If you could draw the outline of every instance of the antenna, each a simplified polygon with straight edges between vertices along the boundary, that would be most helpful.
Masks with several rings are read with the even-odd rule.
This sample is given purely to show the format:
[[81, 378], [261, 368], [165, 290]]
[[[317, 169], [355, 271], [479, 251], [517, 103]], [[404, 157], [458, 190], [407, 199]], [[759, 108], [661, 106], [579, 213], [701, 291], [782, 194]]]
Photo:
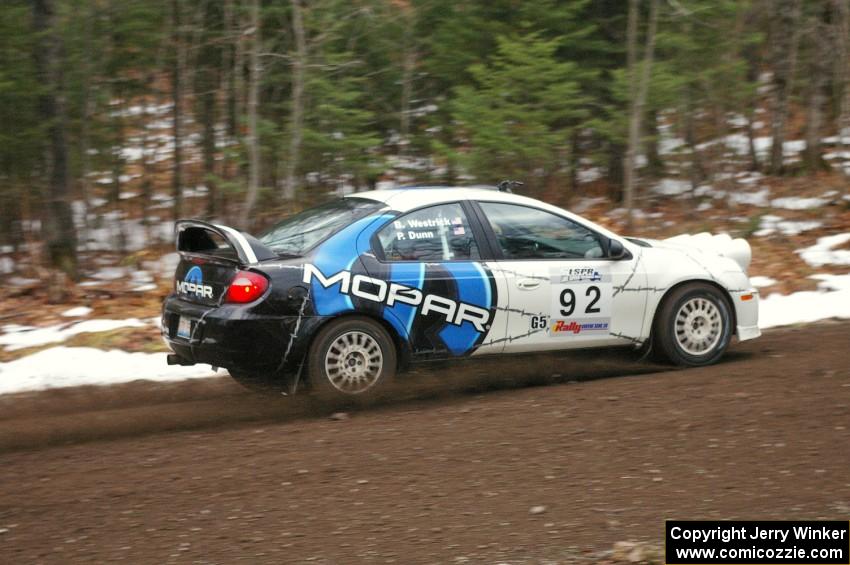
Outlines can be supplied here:
[[501, 180], [497, 185], [498, 191], [503, 192], [512, 193], [514, 189], [525, 185], [523, 182], [515, 180]]

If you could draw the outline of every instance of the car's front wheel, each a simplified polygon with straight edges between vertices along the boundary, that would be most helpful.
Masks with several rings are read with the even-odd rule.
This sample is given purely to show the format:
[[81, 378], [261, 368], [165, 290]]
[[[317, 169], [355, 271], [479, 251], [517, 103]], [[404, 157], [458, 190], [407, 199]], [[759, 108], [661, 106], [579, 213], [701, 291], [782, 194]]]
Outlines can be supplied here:
[[362, 317], [349, 317], [331, 323], [318, 334], [311, 347], [308, 360], [308, 367], [311, 383], [315, 391], [322, 396], [339, 399], [372, 398], [394, 378], [397, 366], [397, 353], [392, 339], [382, 326], [370, 319]]
[[732, 334], [732, 317], [729, 305], [723, 293], [714, 286], [704, 283], [692, 283], [675, 289], [670, 296], [665, 299], [656, 321], [656, 338], [653, 343], [663, 358], [677, 365], [686, 366], [702, 366], [716, 362], [723, 354], [728, 347]]

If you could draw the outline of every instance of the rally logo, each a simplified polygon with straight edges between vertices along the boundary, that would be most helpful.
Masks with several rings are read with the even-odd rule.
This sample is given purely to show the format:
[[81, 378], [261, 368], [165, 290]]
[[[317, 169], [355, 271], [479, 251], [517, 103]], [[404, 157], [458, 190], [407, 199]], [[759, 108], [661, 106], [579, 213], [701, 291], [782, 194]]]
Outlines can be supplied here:
[[199, 266], [193, 266], [186, 274], [183, 281], [176, 281], [176, 288], [179, 293], [184, 294], [195, 295], [196, 297], [213, 299], [213, 290], [212, 286], [203, 284], [203, 277], [202, 272]]
[[609, 328], [609, 322], [578, 322], [574, 320], [569, 321], [565, 320], [557, 320], [552, 327], [552, 334], [578, 334], [584, 331], [607, 331]]
[[561, 272], [558, 282], [562, 283], [571, 282], [599, 282], [603, 281], [603, 275], [597, 270], [593, 268], [570, 268]]
[[325, 289], [338, 285], [340, 293], [383, 304], [390, 307], [398, 303], [406, 304], [418, 309], [419, 315], [437, 314], [453, 325], [460, 326], [467, 321], [479, 332], [483, 333], [487, 331], [491, 314], [489, 310], [434, 294], [424, 294], [420, 289], [359, 274], [354, 275], [349, 271], [343, 270], [326, 277], [318, 268], [311, 264], [305, 264], [304, 269], [303, 282], [309, 284], [315, 281]]

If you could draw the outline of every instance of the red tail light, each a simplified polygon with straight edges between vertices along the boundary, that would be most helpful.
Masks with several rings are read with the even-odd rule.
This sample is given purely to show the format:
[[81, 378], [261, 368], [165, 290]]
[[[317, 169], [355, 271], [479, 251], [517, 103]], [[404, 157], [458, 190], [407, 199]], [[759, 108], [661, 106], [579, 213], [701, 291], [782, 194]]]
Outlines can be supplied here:
[[259, 298], [267, 289], [269, 285], [268, 279], [262, 275], [249, 271], [238, 271], [226, 292], [225, 302], [230, 303], [246, 303], [251, 302]]

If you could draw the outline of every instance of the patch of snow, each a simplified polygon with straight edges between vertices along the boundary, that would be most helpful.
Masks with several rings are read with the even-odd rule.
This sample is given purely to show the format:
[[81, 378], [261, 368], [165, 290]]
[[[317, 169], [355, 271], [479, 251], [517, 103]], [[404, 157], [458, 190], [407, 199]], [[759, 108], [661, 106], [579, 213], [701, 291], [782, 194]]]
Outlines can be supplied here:
[[155, 290], [158, 288], [156, 284], [151, 283], [147, 283], [136, 286], [131, 289], [134, 292], [146, 292]]
[[27, 286], [40, 282], [36, 279], [21, 277], [11, 277], [6, 279], [6, 283], [15, 286]]
[[581, 197], [574, 207], [572, 207], [572, 211], [579, 214], [583, 213], [595, 205], [600, 204], [606, 201], [606, 198], [602, 197]]
[[[724, 146], [739, 156], [749, 155], [749, 137], [743, 134], [731, 134], [723, 138]], [[806, 145], [804, 140], [791, 140], [783, 142], [783, 155], [787, 157], [792, 157], [797, 155], [804, 151]], [[753, 144], [757, 155], [765, 157], [770, 150], [773, 142], [772, 136], [760, 136], [753, 138]], [[697, 147], [701, 149], [713, 145], [717, 141], [709, 141]]]
[[850, 274], [839, 275], [820, 274], [809, 277], [820, 281], [818, 291], [805, 291], [797, 292], [787, 295], [773, 294], [760, 300], [759, 307], [759, 327], [766, 328], [791, 324], [813, 322], [819, 320], [831, 318], [850, 318]]
[[751, 285], [757, 288], [761, 288], [768, 287], [774, 285], [777, 281], [771, 277], [763, 276], [750, 276], [749, 279]]
[[391, 190], [397, 188], [397, 183], [392, 180], [384, 180], [376, 182], [375, 189], [378, 190]]
[[771, 205], [776, 208], [781, 208], [791, 210], [802, 210], [822, 207], [828, 203], [828, 199], [816, 197], [785, 197], [771, 200]]
[[99, 270], [92, 275], [92, 277], [97, 279], [104, 280], [116, 280], [124, 278], [127, 276], [127, 270], [122, 267], [106, 267]]
[[602, 171], [597, 167], [590, 167], [592, 168], [582, 169], [577, 172], [577, 176], [578, 182], [583, 184], [593, 182], [597, 180], [602, 177]]
[[736, 192], [729, 195], [729, 201], [736, 204], [741, 204], [753, 206], [764, 207], [768, 206], [770, 193], [769, 189], [765, 188], [755, 192]]
[[819, 228], [823, 225], [822, 222], [813, 220], [809, 221], [796, 221], [786, 220], [779, 216], [773, 215], [766, 215], [761, 218], [760, 225], [760, 229], [753, 234], [760, 237], [771, 235], [778, 231], [783, 235], [790, 236], [798, 235], [803, 232]]
[[215, 376], [211, 368], [205, 365], [185, 366], [169, 366], [166, 362], [166, 353], [133, 353], [117, 350], [105, 351], [93, 348], [57, 346], [7, 363], [0, 363], [0, 394], [5, 394], [54, 388], [88, 385], [111, 385], [139, 380], [158, 381], [174, 381]]
[[671, 196], [676, 196], [688, 193], [691, 189], [691, 182], [679, 179], [664, 178], [653, 188], [653, 192], [660, 195]]
[[796, 251], [808, 265], [815, 267], [827, 265], [850, 265], [850, 250], [834, 249], [836, 247], [844, 244], [850, 241], [850, 233], [844, 233], [835, 235], [822, 237], [818, 239], [816, 244], [810, 247], [802, 249]]
[[745, 184], [752, 184], [757, 182], [765, 177], [761, 173], [754, 171], [746, 171], [738, 174], [736, 179], [738, 183]]
[[659, 141], [659, 154], [663, 156], [672, 154], [685, 145], [685, 140], [678, 137], [667, 137], [666, 135], [662, 135]]
[[103, 332], [126, 327], [147, 327], [145, 323], [136, 318], [123, 319], [125, 320], [101, 319], [87, 320], [70, 325], [60, 324], [39, 328], [27, 328], [23, 330], [4, 333], [0, 338], [0, 345], [4, 345], [6, 350], [10, 351], [65, 341], [71, 337], [83, 333], [90, 333]]
[[7, 257], [0, 257], [0, 273], [6, 274], [10, 273], [14, 271], [14, 262], [11, 258]]
[[748, 123], [748, 119], [744, 115], [740, 114], [730, 114], [727, 118], [727, 122], [730, 126], [740, 128], [746, 127]]
[[81, 306], [71, 308], [61, 313], [62, 316], [67, 317], [80, 317], [89, 315], [92, 311], [91, 307]]

